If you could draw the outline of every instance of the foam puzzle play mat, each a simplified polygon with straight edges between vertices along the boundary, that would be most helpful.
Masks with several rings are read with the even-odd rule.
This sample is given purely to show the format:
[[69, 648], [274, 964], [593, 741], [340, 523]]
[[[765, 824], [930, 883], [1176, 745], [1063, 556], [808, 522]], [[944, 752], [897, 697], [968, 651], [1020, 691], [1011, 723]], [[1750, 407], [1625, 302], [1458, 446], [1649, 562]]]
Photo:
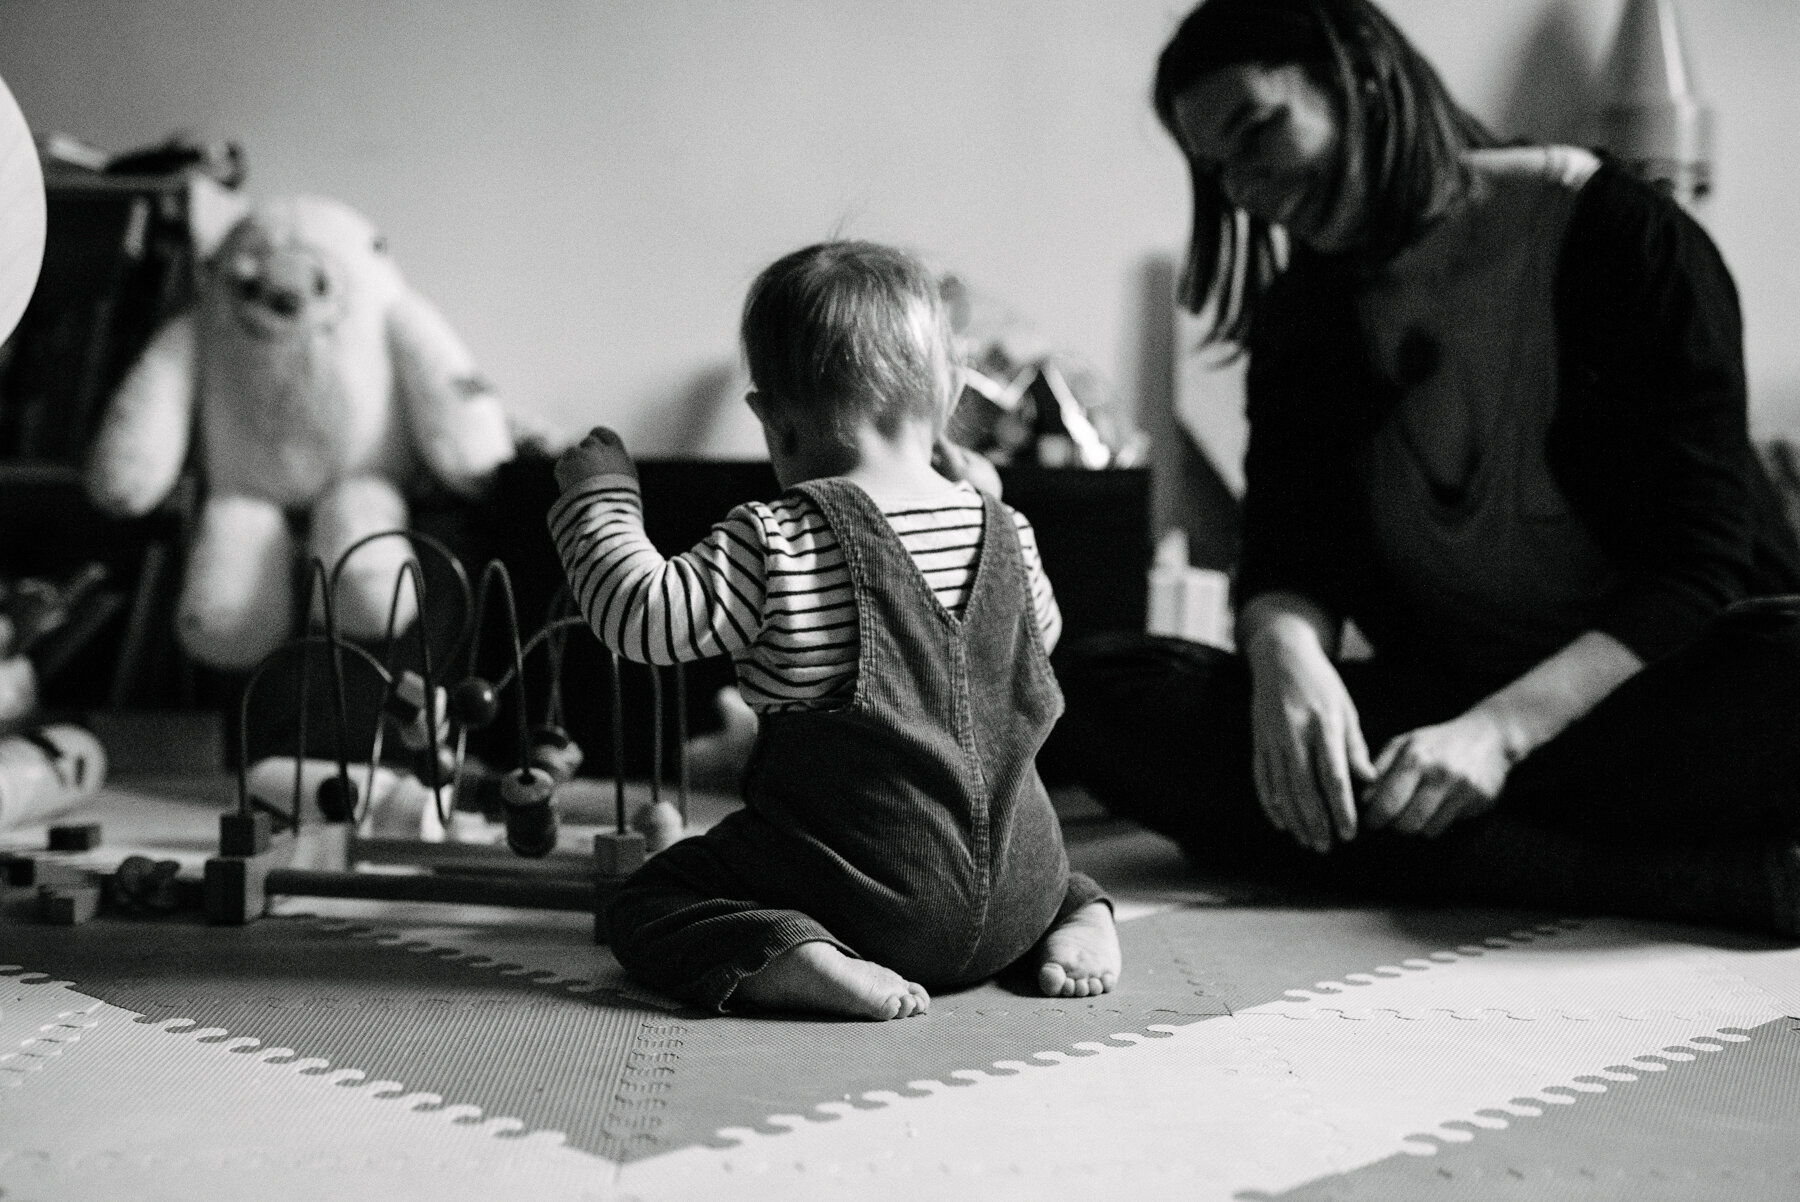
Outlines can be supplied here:
[[[467, 587], [459, 647], [495, 613], [506, 636], [487, 662], [469, 642], [466, 674], [404, 669], [324, 630], [276, 652], [247, 681], [237, 722], [239, 772], [172, 768], [185, 735], [162, 733], [139, 772], [85, 773], [84, 745], [48, 730], [34, 746], [65, 786], [42, 822], [15, 820], [36, 793], [7, 795], [14, 818], [0, 839], [0, 1189], [1, 1199], [571, 1199], [1039, 1199], [1051, 1193], [1138, 1199], [1800, 1198], [1800, 950], [1747, 935], [1594, 916], [1474, 909], [1394, 909], [1194, 872], [1171, 842], [1109, 817], [1076, 788], [1057, 794], [1072, 862], [1113, 893], [1126, 966], [1117, 990], [1094, 998], [1043, 998], [1029, 973], [935, 996], [928, 1015], [885, 1023], [700, 1012], [634, 984], [595, 935], [608, 891], [649, 853], [730, 813], [735, 797], [692, 781], [683, 675], [610, 662], [610, 779], [582, 776], [553, 670], [542, 707], [526, 688], [527, 664], [560, 664], [567, 613], [522, 631], [503, 568]], [[249, 732], [268, 705], [291, 717], [286, 755], [253, 752]], [[492, 726], [517, 763], [483, 769], [467, 737]], [[307, 697], [326, 699], [329, 731], [309, 740]], [[650, 744], [646, 779], [629, 773], [628, 735]], [[358, 672], [374, 708], [357, 718], [344, 682]], [[626, 719], [629, 680], [649, 703]]]
[[[592, 916], [571, 910], [484, 907], [389, 899], [276, 896], [261, 920], [225, 926], [188, 911], [113, 907], [75, 926], [38, 920], [39, 886], [13, 885], [0, 931], [0, 1196], [9, 1199], [554, 1199], [1037, 1198], [1054, 1194], [1140, 1199], [1793, 1199], [1800, 1182], [1800, 951], [1707, 929], [1514, 911], [1376, 909], [1322, 897], [1297, 901], [1195, 877], [1168, 843], [1082, 808], [1063, 799], [1073, 860], [1116, 892], [1127, 968], [1117, 992], [1090, 999], [1045, 999], [1009, 979], [938, 997], [925, 1017], [886, 1023], [697, 1014], [634, 986], [593, 938]], [[43, 827], [5, 834], [13, 878], [26, 862], [46, 880], [133, 854], [180, 863], [184, 880], [209, 855], [232, 782], [166, 777], [118, 778], [63, 821], [106, 831], [100, 847], [47, 853]], [[694, 822], [731, 804], [725, 797], [694, 796]]]

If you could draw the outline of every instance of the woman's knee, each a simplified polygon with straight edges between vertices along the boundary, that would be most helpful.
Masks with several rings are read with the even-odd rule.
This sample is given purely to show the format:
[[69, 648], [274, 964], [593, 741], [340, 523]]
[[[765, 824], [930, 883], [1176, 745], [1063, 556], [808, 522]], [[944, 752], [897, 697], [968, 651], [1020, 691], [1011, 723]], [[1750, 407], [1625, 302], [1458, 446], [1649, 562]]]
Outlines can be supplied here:
[[1181, 639], [1128, 632], [1111, 632], [1085, 637], [1059, 650], [1053, 662], [1070, 708], [1083, 707], [1103, 716], [1112, 715], [1123, 725], [1136, 725], [1143, 713], [1168, 712], [1171, 706], [1184, 710], [1248, 705], [1247, 671], [1237, 655], [1216, 647]]
[[1217, 838], [1220, 824], [1230, 825], [1256, 809], [1251, 795], [1248, 673], [1239, 657], [1218, 648], [1184, 640], [1138, 634], [1093, 635], [1072, 645], [1057, 665], [1068, 707], [1038, 761], [1046, 780], [1076, 780], [1114, 814], [1137, 821], [1191, 846]]

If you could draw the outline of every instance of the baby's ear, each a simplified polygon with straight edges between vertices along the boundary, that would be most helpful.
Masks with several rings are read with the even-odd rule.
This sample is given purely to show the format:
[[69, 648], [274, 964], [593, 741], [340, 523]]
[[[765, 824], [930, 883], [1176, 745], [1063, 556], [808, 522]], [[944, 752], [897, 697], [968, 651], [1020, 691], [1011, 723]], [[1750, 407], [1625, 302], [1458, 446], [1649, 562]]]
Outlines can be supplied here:
[[770, 444], [785, 454], [796, 454], [800, 445], [800, 433], [787, 408], [775, 402], [766, 394], [751, 390], [746, 396], [746, 402], [765, 429]]

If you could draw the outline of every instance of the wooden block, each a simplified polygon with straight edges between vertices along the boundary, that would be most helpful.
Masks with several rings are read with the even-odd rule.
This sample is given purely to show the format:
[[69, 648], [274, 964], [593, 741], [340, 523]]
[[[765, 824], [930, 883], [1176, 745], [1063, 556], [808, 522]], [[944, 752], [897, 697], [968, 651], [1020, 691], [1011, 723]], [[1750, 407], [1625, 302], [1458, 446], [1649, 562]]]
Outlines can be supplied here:
[[644, 835], [636, 831], [602, 832], [595, 835], [594, 844], [595, 868], [600, 876], [624, 876], [634, 871], [644, 863], [647, 853], [647, 841]]
[[87, 823], [52, 825], [48, 831], [48, 849], [52, 851], [87, 851], [99, 846], [102, 841], [102, 826], [96, 822]]
[[595, 835], [594, 846], [595, 897], [594, 906], [594, 941], [603, 946], [607, 941], [604, 913], [608, 903], [627, 876], [643, 864], [647, 853], [647, 841], [644, 835], [635, 831], [602, 832]]
[[209, 922], [222, 925], [243, 925], [262, 917], [267, 908], [266, 876], [272, 869], [285, 867], [292, 861], [296, 848], [294, 835], [284, 834], [272, 838], [267, 850], [251, 856], [221, 856], [207, 860], [204, 869], [204, 907]]
[[266, 909], [266, 895], [263, 888], [266, 871], [260, 872], [255, 869], [256, 857], [218, 857], [207, 860], [204, 867], [204, 909], [209, 922], [220, 925], [244, 925], [262, 916]]
[[45, 886], [38, 888], [38, 921], [52, 925], [73, 926], [90, 920], [98, 910], [101, 890], [95, 886]]
[[269, 848], [272, 836], [272, 820], [269, 814], [254, 810], [247, 814], [237, 811], [222, 813], [219, 819], [221, 856], [248, 857], [266, 852]]
[[6, 865], [5, 872], [7, 883], [18, 886], [63, 888], [97, 885], [99, 874], [94, 869], [70, 861], [66, 856], [46, 852], [38, 855], [13, 857]]
[[37, 863], [33, 857], [11, 854], [0, 855], [0, 883], [10, 886], [27, 887], [35, 884]]

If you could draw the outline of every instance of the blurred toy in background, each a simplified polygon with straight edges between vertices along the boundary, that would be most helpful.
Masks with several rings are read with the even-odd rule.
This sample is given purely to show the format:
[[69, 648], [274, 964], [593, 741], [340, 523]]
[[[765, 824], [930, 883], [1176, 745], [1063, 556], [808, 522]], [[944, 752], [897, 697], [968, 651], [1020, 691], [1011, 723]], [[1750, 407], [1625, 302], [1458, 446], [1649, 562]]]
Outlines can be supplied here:
[[42, 277], [14, 337], [0, 352], [0, 455], [21, 460], [76, 465], [84, 456], [109, 397], [156, 329], [191, 302], [197, 263], [244, 213], [249, 201], [227, 181], [242, 179], [245, 157], [234, 143], [207, 143], [178, 134], [152, 146], [113, 155], [59, 130], [36, 138], [49, 218]]
[[184, 901], [179, 874], [182, 867], [178, 861], [170, 859], [155, 860], [141, 854], [126, 855], [112, 875], [108, 897], [115, 908], [130, 913], [173, 911], [183, 906]]
[[[203, 492], [176, 617], [178, 639], [195, 661], [221, 669], [248, 669], [290, 635], [297, 554], [333, 562], [366, 535], [407, 526], [410, 497], [437, 487], [462, 496], [478, 496], [515, 448], [506, 413], [463, 342], [436, 308], [408, 286], [369, 219], [340, 201], [302, 196], [258, 202], [239, 220], [200, 271], [196, 303], [160, 328], [113, 395], [90, 454], [86, 480], [90, 497], [105, 513], [143, 515], [169, 496], [192, 453]], [[336, 594], [340, 628], [354, 638], [382, 635], [399, 573], [412, 552], [403, 539], [375, 543], [348, 561]], [[410, 590], [401, 591], [399, 630], [414, 619]]]
[[104, 783], [107, 766], [105, 751], [94, 735], [79, 725], [51, 724], [0, 737], [0, 830], [40, 824], [73, 808]]
[[[56, 725], [17, 731], [36, 711], [39, 673], [56, 670], [114, 609], [94, 620], [105, 596], [99, 589], [106, 571], [91, 563], [63, 583], [33, 578], [0, 582], [0, 731], [11, 732], [0, 738], [0, 830], [45, 819], [68, 809], [102, 784], [106, 767], [105, 753], [92, 733], [75, 726]], [[37, 284], [46, 236], [45, 188], [36, 156], [25, 152], [32, 145], [29, 129], [9, 90], [0, 82], [0, 229], [0, 343], [10, 336]], [[38, 662], [57, 649], [64, 648], [45, 670]]]
[[963, 370], [963, 389], [948, 429], [949, 438], [1002, 466], [1019, 463], [1056, 467], [1100, 468], [1133, 466], [1141, 462], [1147, 450], [1145, 439], [1119, 416], [1104, 380], [1074, 358], [1054, 351], [1035, 328], [1007, 305], [952, 273], [940, 278], [940, 289], [957, 342], [956, 351]]
[[[162, 142], [108, 156], [96, 168], [112, 175], [162, 175], [180, 172], [196, 172], [210, 178], [227, 189], [241, 188], [247, 173], [245, 158], [240, 144], [228, 141], [207, 141], [189, 131], [176, 131]], [[66, 148], [69, 142], [65, 137], [60, 144]]]
[[32, 577], [13, 580], [0, 579], [0, 734], [6, 733], [31, 720], [37, 708], [39, 685], [54, 678], [127, 603], [124, 592], [107, 586], [108, 572], [102, 564], [89, 562], [63, 581]]
[[80, 172], [118, 176], [156, 176], [188, 172], [198, 173], [229, 189], [241, 187], [248, 172], [242, 147], [234, 142], [205, 140], [192, 131], [177, 130], [160, 142], [112, 154], [64, 131], [53, 131], [40, 137], [38, 147], [45, 171], [51, 173]]

